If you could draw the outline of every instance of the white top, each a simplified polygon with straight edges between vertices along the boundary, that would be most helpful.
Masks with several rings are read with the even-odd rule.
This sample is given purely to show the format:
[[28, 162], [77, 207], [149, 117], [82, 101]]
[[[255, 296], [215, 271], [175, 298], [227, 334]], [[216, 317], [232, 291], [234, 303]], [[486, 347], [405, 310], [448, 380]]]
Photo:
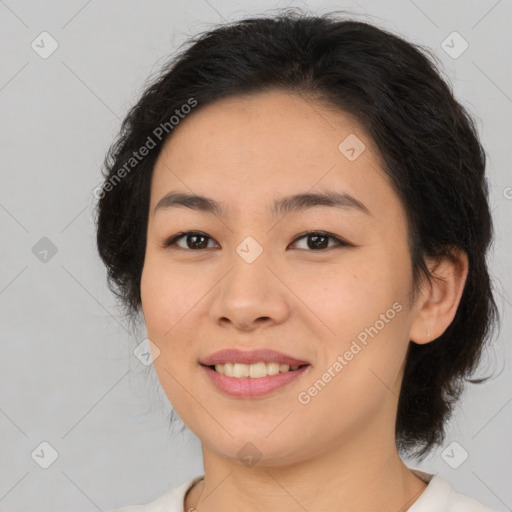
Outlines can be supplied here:
[[[406, 512], [495, 512], [477, 501], [455, 491], [448, 482], [438, 475], [432, 475], [416, 470], [410, 470], [428, 484], [426, 488], [414, 504]], [[146, 505], [134, 505], [114, 510], [109, 512], [184, 512], [184, 499], [187, 492], [195, 483], [203, 479], [204, 474], [190, 479], [171, 489]]]

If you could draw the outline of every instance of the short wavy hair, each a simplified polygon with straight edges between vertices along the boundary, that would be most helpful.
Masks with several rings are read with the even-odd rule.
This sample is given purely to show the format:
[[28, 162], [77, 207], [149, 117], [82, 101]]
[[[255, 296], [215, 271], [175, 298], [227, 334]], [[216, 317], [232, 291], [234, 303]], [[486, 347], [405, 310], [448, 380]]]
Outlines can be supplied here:
[[[136, 316], [141, 308], [140, 285], [144, 261], [152, 171], [162, 146], [172, 134], [171, 116], [180, 113], [191, 97], [198, 101], [194, 111], [223, 98], [278, 89], [315, 99], [341, 112], [351, 114], [365, 127], [379, 150], [385, 171], [407, 214], [409, 243], [415, 295], [421, 276], [432, 279], [425, 261], [426, 257], [440, 258], [455, 248], [468, 255], [469, 270], [461, 300], [453, 322], [438, 339], [426, 344], [409, 343], [395, 426], [395, 437], [398, 450], [421, 459], [436, 445], [444, 441], [445, 427], [467, 380], [474, 373], [498, 316], [485, 257], [493, 238], [493, 226], [488, 201], [488, 187], [485, 175], [486, 156], [478, 138], [474, 121], [463, 106], [454, 98], [451, 88], [441, 76], [431, 51], [368, 23], [332, 13], [316, 16], [288, 9], [275, 16], [246, 19], [219, 26], [190, 39], [151, 81], [124, 120], [119, 134], [105, 158], [102, 188], [97, 191], [96, 221], [98, 253], [106, 266], [109, 287], [117, 295], [129, 318]], [[144, 158], [133, 160], [136, 152], [148, 143], [149, 136], [153, 145]]]

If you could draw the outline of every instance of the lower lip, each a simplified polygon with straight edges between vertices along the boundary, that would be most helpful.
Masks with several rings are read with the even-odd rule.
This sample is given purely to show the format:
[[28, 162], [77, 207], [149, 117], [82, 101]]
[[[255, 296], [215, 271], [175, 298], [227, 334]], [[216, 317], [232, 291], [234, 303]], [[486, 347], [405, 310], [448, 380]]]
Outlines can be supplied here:
[[206, 366], [201, 365], [216, 388], [227, 395], [239, 398], [247, 398], [264, 396], [279, 388], [283, 387], [303, 375], [310, 365], [303, 366], [296, 370], [280, 373], [259, 378], [238, 378], [225, 376]]

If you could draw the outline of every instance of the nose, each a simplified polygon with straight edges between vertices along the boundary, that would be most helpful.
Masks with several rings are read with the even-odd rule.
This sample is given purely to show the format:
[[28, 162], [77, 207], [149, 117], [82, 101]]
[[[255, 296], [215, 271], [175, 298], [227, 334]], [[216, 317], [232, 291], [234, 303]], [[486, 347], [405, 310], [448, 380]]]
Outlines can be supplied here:
[[215, 289], [215, 295], [211, 305], [210, 314], [212, 321], [221, 326], [226, 327], [230, 326], [234, 329], [242, 331], [251, 331], [258, 328], [281, 324], [289, 317], [290, 305], [286, 286], [275, 275], [277, 270], [268, 268], [269, 261], [262, 255], [255, 261], [249, 264], [237, 255], [233, 259], [233, 265], [231, 269]]

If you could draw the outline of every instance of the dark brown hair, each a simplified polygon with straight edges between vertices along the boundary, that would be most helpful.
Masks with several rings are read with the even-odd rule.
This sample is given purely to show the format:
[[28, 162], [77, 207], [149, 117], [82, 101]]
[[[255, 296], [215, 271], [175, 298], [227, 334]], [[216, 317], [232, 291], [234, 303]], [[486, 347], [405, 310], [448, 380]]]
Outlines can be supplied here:
[[[198, 103], [193, 112], [221, 98], [279, 88], [323, 102], [358, 119], [369, 133], [380, 152], [384, 168], [407, 213], [415, 290], [421, 276], [432, 279], [425, 264], [425, 257], [441, 257], [451, 248], [466, 251], [470, 270], [454, 321], [438, 339], [424, 345], [410, 342], [396, 420], [396, 439], [398, 450], [421, 457], [444, 438], [444, 429], [465, 382], [477, 367], [485, 341], [489, 338], [498, 315], [485, 258], [493, 235], [485, 168], [486, 159], [473, 120], [463, 106], [455, 100], [450, 87], [441, 77], [429, 51], [368, 23], [349, 19], [337, 19], [335, 14], [313, 16], [289, 10], [277, 16], [248, 19], [221, 26], [189, 40], [186, 48], [168, 63], [124, 119], [120, 133], [105, 159], [104, 182], [97, 206], [97, 242], [99, 253], [108, 271], [109, 284], [130, 317], [141, 311], [140, 282], [144, 259], [152, 172], [161, 147], [172, 134], [171, 116], [179, 114], [192, 97]], [[125, 166], [139, 149], [148, 143], [149, 136], [154, 144], [145, 157], [130, 167]], [[123, 167], [122, 179], [113, 181]]]

